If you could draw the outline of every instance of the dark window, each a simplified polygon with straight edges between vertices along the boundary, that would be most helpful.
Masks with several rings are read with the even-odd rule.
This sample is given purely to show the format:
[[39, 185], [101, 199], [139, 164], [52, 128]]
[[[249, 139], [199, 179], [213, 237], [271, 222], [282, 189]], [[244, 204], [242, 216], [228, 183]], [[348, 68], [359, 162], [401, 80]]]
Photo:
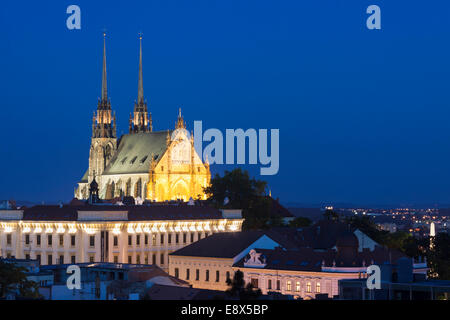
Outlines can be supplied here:
[[52, 235], [48, 235], [48, 246], [52, 246]]
[[172, 234], [169, 234], [168, 237], [168, 244], [171, 244], [172, 236]]
[[48, 255], [48, 265], [52, 265], [52, 255]]
[[7, 245], [11, 245], [11, 238], [12, 240], [11, 234], [8, 233], [7, 236]]
[[76, 242], [76, 238], [75, 235], [72, 235], [71, 238], [71, 246], [75, 246]]
[[37, 247], [38, 246], [42, 245], [41, 244], [41, 235], [37, 235], [36, 238]]
[[253, 287], [254, 288], [258, 288], [258, 279], [256, 279], [252, 278], [251, 280], [251, 284]]
[[216, 272], [216, 282], [219, 282], [220, 278], [220, 273], [218, 269]]
[[272, 281], [270, 278], [268, 281], [268, 288], [269, 290], [272, 289]]
[[160, 244], [163, 245], [164, 243], [164, 234], [161, 234], [160, 237]]
[[132, 262], [132, 256], [129, 255], [128, 258], [128, 263], [131, 264]]
[[164, 256], [163, 252], [160, 256], [160, 264], [163, 265], [164, 263]]
[[95, 246], [95, 236], [90, 236], [89, 239], [90, 246], [93, 247]]
[[59, 259], [59, 263], [62, 264], [64, 264], [64, 255], [60, 255]]
[[30, 260], [30, 255], [28, 254], [26, 254], [25, 257], [26, 260]]
[[31, 235], [27, 234], [25, 236], [25, 244], [28, 245], [30, 244], [30, 236]]
[[118, 263], [118, 256], [114, 256], [114, 257], [113, 260], [114, 258], [114, 263]]
[[152, 264], [155, 265], [156, 265], [156, 254], [153, 254], [152, 257]]
[[177, 268], [175, 268], [175, 277], [178, 278], [179, 276], [179, 269]]
[[183, 243], [186, 243], [187, 241], [187, 234], [185, 233], [183, 233]]
[[200, 273], [200, 270], [198, 269], [196, 269], [196, 279], [194, 280], [198, 281], [200, 276], [199, 277]]
[[175, 243], [178, 244], [179, 242], [179, 234], [176, 234]]
[[186, 269], [186, 280], [189, 280], [190, 276], [190, 269]]
[[38, 259], [39, 265], [41, 262], [41, 255], [39, 254], [37, 255], [36, 256], [37, 261]]
[[191, 233], [190, 236], [190, 241], [191, 243], [194, 242], [194, 233]]
[[76, 257], [77, 256], [73, 255], [71, 257], [71, 263], [74, 264], [76, 263]]
[[114, 246], [118, 246], [118, 236], [114, 236], [113, 239], [113, 244]]
[[144, 237], [144, 244], [147, 245], [148, 245], [148, 237], [147, 233]]
[[140, 255], [137, 255], [136, 258], [136, 263], [139, 264], [140, 264]]
[[276, 290], [280, 290], [280, 280], [277, 280], [277, 286]]
[[140, 243], [140, 235], [136, 235], [136, 245], [138, 245], [139, 247]]
[[205, 279], [205, 281], [209, 281], [209, 270], [206, 270]]
[[131, 246], [132, 244], [132, 236], [130, 235], [128, 235], [128, 245]]
[[59, 245], [62, 246], [64, 245], [64, 236], [63, 235], [59, 235]]
[[230, 277], [230, 273], [228, 270], [226, 273], [226, 278], [227, 282], [229, 280], [231, 280]]

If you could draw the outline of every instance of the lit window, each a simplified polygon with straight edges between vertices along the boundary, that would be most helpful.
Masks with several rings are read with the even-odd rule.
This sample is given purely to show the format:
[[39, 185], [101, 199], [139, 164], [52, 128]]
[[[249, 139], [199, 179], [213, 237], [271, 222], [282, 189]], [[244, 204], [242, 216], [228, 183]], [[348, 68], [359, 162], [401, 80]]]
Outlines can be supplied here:
[[312, 283], [308, 282], [306, 288], [307, 286], [306, 291], [309, 293], [311, 293], [311, 284]]
[[296, 282], [296, 286], [295, 290], [296, 292], [300, 292], [300, 282], [298, 281]]
[[286, 288], [287, 291], [291, 291], [291, 281], [287, 281]]
[[320, 283], [316, 283], [316, 293], [320, 293], [321, 291], [321, 287]]

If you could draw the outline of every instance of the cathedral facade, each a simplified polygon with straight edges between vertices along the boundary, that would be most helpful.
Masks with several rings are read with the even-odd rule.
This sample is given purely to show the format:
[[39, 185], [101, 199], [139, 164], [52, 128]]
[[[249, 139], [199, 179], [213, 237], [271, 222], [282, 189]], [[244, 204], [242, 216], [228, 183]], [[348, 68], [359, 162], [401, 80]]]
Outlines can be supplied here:
[[201, 199], [207, 198], [203, 189], [209, 185], [210, 179], [209, 163], [203, 161], [194, 148], [193, 136], [188, 132], [180, 110], [174, 129], [162, 131], [153, 131], [152, 115], [148, 110], [143, 91], [142, 52], [142, 36], [140, 38], [138, 89], [138, 96], [129, 120], [129, 133], [124, 135], [117, 139], [116, 128], [116, 117], [112, 110], [107, 90], [106, 51], [104, 38], [103, 56], [102, 89], [96, 112], [93, 117], [92, 128], [92, 136], [89, 157], [89, 167], [79, 182], [75, 192], [75, 197], [79, 199], [87, 199], [89, 195], [89, 185], [95, 179], [99, 188], [99, 197], [103, 199], [110, 199], [124, 195], [142, 199], [155, 201]]

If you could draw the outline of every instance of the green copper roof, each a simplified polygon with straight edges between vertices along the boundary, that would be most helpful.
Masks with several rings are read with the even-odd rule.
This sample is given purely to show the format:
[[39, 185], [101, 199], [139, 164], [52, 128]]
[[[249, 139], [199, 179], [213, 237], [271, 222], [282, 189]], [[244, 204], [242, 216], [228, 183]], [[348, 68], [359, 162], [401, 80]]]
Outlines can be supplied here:
[[148, 173], [150, 169], [151, 159], [152, 152], [157, 163], [166, 149], [166, 145], [167, 131], [160, 131], [158, 132], [135, 133], [123, 135], [120, 139], [117, 152], [116, 153], [103, 173], [105, 175], [139, 173]]

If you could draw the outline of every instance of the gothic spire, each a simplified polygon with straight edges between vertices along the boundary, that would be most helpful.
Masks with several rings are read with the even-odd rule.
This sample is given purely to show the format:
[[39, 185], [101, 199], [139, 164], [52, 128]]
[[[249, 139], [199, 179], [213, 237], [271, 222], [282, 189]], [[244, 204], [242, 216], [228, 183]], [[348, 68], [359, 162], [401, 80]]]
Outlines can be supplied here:
[[139, 66], [139, 70], [138, 89], [138, 104], [142, 104], [144, 102], [143, 91], [143, 81], [142, 62], [142, 34], [139, 34], [140, 44]]
[[102, 82], [102, 90], [101, 99], [102, 101], [106, 101], [107, 99], [107, 82], [106, 63], [106, 46], [105, 42], [106, 34], [105, 32], [103, 33], [104, 39], [103, 58], [103, 63]]

